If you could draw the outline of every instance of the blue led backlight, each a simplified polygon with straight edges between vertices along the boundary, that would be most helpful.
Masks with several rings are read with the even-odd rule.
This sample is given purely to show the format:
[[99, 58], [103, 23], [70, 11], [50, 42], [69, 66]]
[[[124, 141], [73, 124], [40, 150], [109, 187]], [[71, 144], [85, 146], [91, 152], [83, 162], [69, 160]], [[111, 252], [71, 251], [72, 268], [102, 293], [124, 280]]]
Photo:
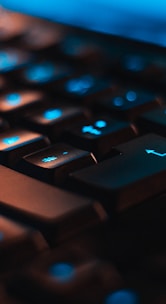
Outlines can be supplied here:
[[135, 292], [127, 290], [119, 290], [121, 291], [117, 291], [113, 293], [108, 296], [105, 302], [105, 304], [138, 304], [140, 303], [138, 297], [138, 296]]
[[61, 283], [65, 283], [69, 281], [74, 278], [75, 272], [74, 268], [71, 264], [63, 263], [59, 263], [52, 265], [49, 270], [49, 274], [55, 279], [59, 282]]
[[103, 128], [107, 126], [107, 122], [103, 120], [100, 120], [96, 121], [94, 125], [99, 128]]
[[49, 156], [44, 158], [43, 157], [42, 162], [47, 163], [52, 162], [58, 159], [57, 158], [56, 156]]
[[54, 76], [55, 72], [55, 68], [53, 64], [45, 62], [46, 63], [39, 64], [35, 64], [27, 69], [25, 72], [25, 75], [28, 80], [35, 82], [44, 83], [49, 81]]
[[2, 142], [6, 145], [10, 145], [14, 144], [20, 140], [20, 137], [18, 136], [15, 136], [11, 137], [2, 139]]
[[117, 107], [122, 107], [124, 105], [124, 101], [123, 97], [115, 97], [113, 100], [113, 105]]
[[93, 77], [89, 76], [82, 76], [82, 77], [74, 79], [71, 79], [67, 81], [65, 87], [67, 91], [67, 92], [72, 93], [79, 94], [77, 95], [82, 95], [88, 92], [89, 89], [94, 85], [94, 81]]
[[130, 102], [132, 102], [136, 101], [137, 97], [137, 96], [136, 92], [132, 91], [128, 91], [126, 94], [126, 99]]
[[1, 51], [0, 52], [0, 71], [7, 70], [5, 71], [12, 69], [12, 67], [14, 67], [17, 63], [18, 59], [16, 55], [14, 54], [9, 54], [5, 52]]
[[21, 98], [20, 94], [16, 93], [12, 93], [7, 95], [6, 96], [6, 103], [11, 106], [18, 106], [16, 105], [20, 104], [21, 100]]
[[85, 133], [83, 134], [88, 133], [94, 135], [100, 135], [103, 133], [101, 131], [97, 129], [90, 125], [86, 126], [85, 125], [82, 129], [82, 133]]
[[143, 70], [145, 66], [145, 63], [143, 58], [139, 56], [133, 56], [135, 55], [131, 56], [133, 55], [129, 56], [126, 56], [125, 61], [125, 67], [129, 70], [135, 72], [139, 72]]
[[62, 115], [62, 110], [60, 109], [49, 109], [45, 111], [43, 115], [43, 117], [47, 120], [52, 120], [60, 118]]
[[68, 155], [69, 152], [65, 151], [61, 154], [66, 155]]

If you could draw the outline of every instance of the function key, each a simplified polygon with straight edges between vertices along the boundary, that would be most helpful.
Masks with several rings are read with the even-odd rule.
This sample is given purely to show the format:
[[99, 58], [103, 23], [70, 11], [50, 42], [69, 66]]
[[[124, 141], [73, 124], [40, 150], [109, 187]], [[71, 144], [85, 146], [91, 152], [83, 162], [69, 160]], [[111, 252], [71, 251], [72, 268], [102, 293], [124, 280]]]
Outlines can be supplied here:
[[19, 129], [10, 131], [7, 131], [0, 133], [0, 162], [1, 164], [5, 164], [9, 166], [14, 166], [14, 165], [18, 160], [18, 159], [27, 154], [33, 152], [42, 148], [46, 146], [49, 142], [47, 138], [42, 135], [28, 131]]
[[125, 141], [129, 140], [136, 136], [133, 126], [127, 122], [117, 121], [119, 120], [114, 120], [108, 117], [97, 117], [99, 118], [92, 121], [81, 123], [71, 128], [71, 127], [66, 130], [64, 136], [66, 141], [82, 149], [87, 150], [93, 152], [95, 156], [99, 160], [107, 155], [111, 151], [113, 146]]
[[41, 62], [37, 62], [31, 65], [25, 69], [20, 73], [20, 80], [29, 85], [37, 86], [41, 86], [46, 85], [52, 83], [53, 87], [55, 86], [55, 90], [56, 88], [56, 82], [64, 81], [67, 77], [69, 77], [71, 73], [71, 69], [69, 66], [61, 64], [57, 64], [51, 61], [43, 61]]
[[133, 89], [119, 88], [121, 89], [117, 90], [112, 94], [108, 95], [108, 96], [103, 98], [98, 102], [99, 106], [104, 108], [110, 111], [110, 113], [114, 114], [121, 118], [126, 119], [135, 119], [139, 114], [149, 110], [153, 108], [158, 107], [162, 104], [162, 98], [150, 92], [142, 91], [144, 90]]
[[65, 144], [56, 144], [56, 145], [43, 149], [37, 152], [24, 157], [22, 159], [18, 165], [17, 168], [21, 169], [21, 173], [22, 172], [38, 179], [51, 183], [59, 184], [64, 183], [70, 173], [79, 169], [95, 164], [96, 162], [95, 158], [90, 153], [73, 147]]
[[23, 122], [27, 127], [32, 129], [33, 130], [46, 134], [47, 134], [54, 142], [55, 138], [59, 137], [64, 129], [65, 128], [70, 125], [83, 119], [84, 115], [83, 110], [80, 108], [75, 107], [66, 105], [66, 104], [59, 103], [55, 104], [51, 104], [51, 102], [49, 107], [44, 107], [39, 110], [28, 112], [23, 118]]
[[32, 108], [38, 105], [44, 100], [44, 96], [41, 92], [24, 90], [25, 91], [19, 91], [9, 92], [0, 96], [0, 113], [4, 116], [9, 118], [12, 117], [16, 116], [20, 113], [24, 112], [24, 110], [28, 108]]
[[85, 104], [86, 103], [90, 103], [95, 101], [96, 96], [101, 96], [106, 94], [107, 93], [112, 91], [113, 87], [112, 83], [107, 79], [100, 78], [95, 76], [91, 74], [85, 74], [77, 77], [71, 78], [66, 81], [60, 88], [60, 92], [65, 96], [73, 101]]
[[19, 69], [28, 64], [32, 61], [32, 57], [30, 54], [20, 50], [12, 48], [1, 48], [0, 53], [0, 73], [5, 73], [14, 71]]

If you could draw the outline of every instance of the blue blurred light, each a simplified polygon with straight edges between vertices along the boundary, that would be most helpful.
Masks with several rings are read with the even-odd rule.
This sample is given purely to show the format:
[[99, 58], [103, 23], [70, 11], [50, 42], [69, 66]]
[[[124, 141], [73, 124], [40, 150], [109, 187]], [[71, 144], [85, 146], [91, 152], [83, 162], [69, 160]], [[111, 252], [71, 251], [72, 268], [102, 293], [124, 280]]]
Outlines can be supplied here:
[[130, 102], [132, 102], [136, 101], [137, 97], [137, 96], [136, 92], [132, 91], [128, 91], [126, 94], [126, 99]]
[[74, 268], [71, 264], [63, 263], [58, 263], [53, 265], [52, 265], [49, 270], [50, 275], [58, 281], [62, 283], [64, 283], [69, 281], [74, 278], [75, 272]]
[[46, 62], [45, 63], [39, 64], [35, 64], [27, 69], [25, 72], [25, 76], [29, 81], [38, 82], [44, 83], [47, 82], [52, 79], [55, 73], [55, 68], [53, 64]]
[[126, 68], [131, 71], [135, 72], [139, 72], [143, 70], [145, 67], [145, 63], [143, 58], [139, 56], [133, 55], [129, 55], [125, 57], [125, 61], [124, 63]]
[[80, 95], [82, 95], [88, 92], [89, 89], [94, 85], [94, 81], [93, 77], [89, 76], [82, 76], [82, 77], [74, 79], [71, 79], [66, 82], [65, 87], [67, 91], [67, 92], [74, 93]]
[[100, 120], [96, 121], [94, 125], [99, 128], [103, 128], [107, 126], [107, 122], [103, 120]]
[[14, 144], [21, 139], [20, 138], [19, 136], [14, 136], [12, 137], [2, 139], [2, 142], [6, 145], [10, 145]]
[[124, 105], [124, 101], [123, 97], [115, 97], [113, 100], [113, 105], [117, 107], [122, 107]]
[[66, 155], [70, 152], [65, 151], [61, 154]]
[[17, 58], [16, 54], [11, 54], [6, 52], [0, 51], [0, 71], [7, 71], [12, 69], [16, 65], [18, 61], [18, 56]]
[[113, 293], [108, 296], [105, 302], [105, 304], [139, 304], [138, 295], [132, 291], [126, 290], [119, 290], [121, 291], [117, 291]]
[[45, 111], [43, 115], [44, 118], [48, 120], [53, 120], [61, 117], [62, 115], [62, 110], [60, 109], [49, 109]]
[[7, 95], [6, 96], [6, 100], [7, 104], [12, 105], [10, 106], [15, 106], [19, 104], [20, 104], [21, 100], [21, 98], [20, 94], [16, 93], [12, 93]]
[[84, 126], [82, 129], [82, 133], [88, 133], [94, 135], [100, 135], [103, 133], [101, 131], [94, 128], [94, 127], [90, 125], [88, 126]]
[[50, 157], [46, 157], [42, 159], [42, 162], [46, 163], [51, 162], [57, 159], [57, 157], [55, 156], [48, 156]]

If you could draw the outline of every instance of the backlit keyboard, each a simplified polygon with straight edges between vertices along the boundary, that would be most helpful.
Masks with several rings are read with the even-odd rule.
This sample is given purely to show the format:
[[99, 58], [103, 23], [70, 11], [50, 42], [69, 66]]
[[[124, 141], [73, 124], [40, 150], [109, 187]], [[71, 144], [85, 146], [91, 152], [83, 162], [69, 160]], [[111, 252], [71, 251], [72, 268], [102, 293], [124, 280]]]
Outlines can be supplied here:
[[0, 215], [0, 303], [5, 304], [51, 303], [66, 304], [166, 304], [166, 249], [165, 242], [166, 220], [166, 122], [165, 86], [166, 82], [166, 57], [162, 49], [88, 32], [14, 13], [6, 12], [0, 22]]

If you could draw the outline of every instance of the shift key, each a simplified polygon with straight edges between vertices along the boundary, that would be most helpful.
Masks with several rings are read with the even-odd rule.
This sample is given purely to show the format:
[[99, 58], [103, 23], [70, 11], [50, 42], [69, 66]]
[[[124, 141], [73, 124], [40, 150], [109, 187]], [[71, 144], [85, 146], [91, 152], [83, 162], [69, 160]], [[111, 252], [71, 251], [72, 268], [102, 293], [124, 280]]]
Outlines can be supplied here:
[[36, 180], [32, 178], [0, 165], [0, 213], [19, 221], [37, 228], [41, 231], [50, 243], [55, 243], [70, 236], [75, 233], [92, 225], [97, 224], [103, 219], [104, 221], [105, 213], [99, 203], [91, 199], [85, 198], [78, 196]]
[[79, 171], [75, 172], [70, 175], [70, 185], [74, 184], [76, 189], [87, 193], [99, 199], [107, 210], [114, 210], [119, 211], [139, 203], [143, 202], [143, 201], [161, 193], [166, 190], [166, 139], [154, 134], [148, 134], [123, 144], [116, 146], [115, 149], [119, 152], [117, 156], [113, 157], [98, 164]]

